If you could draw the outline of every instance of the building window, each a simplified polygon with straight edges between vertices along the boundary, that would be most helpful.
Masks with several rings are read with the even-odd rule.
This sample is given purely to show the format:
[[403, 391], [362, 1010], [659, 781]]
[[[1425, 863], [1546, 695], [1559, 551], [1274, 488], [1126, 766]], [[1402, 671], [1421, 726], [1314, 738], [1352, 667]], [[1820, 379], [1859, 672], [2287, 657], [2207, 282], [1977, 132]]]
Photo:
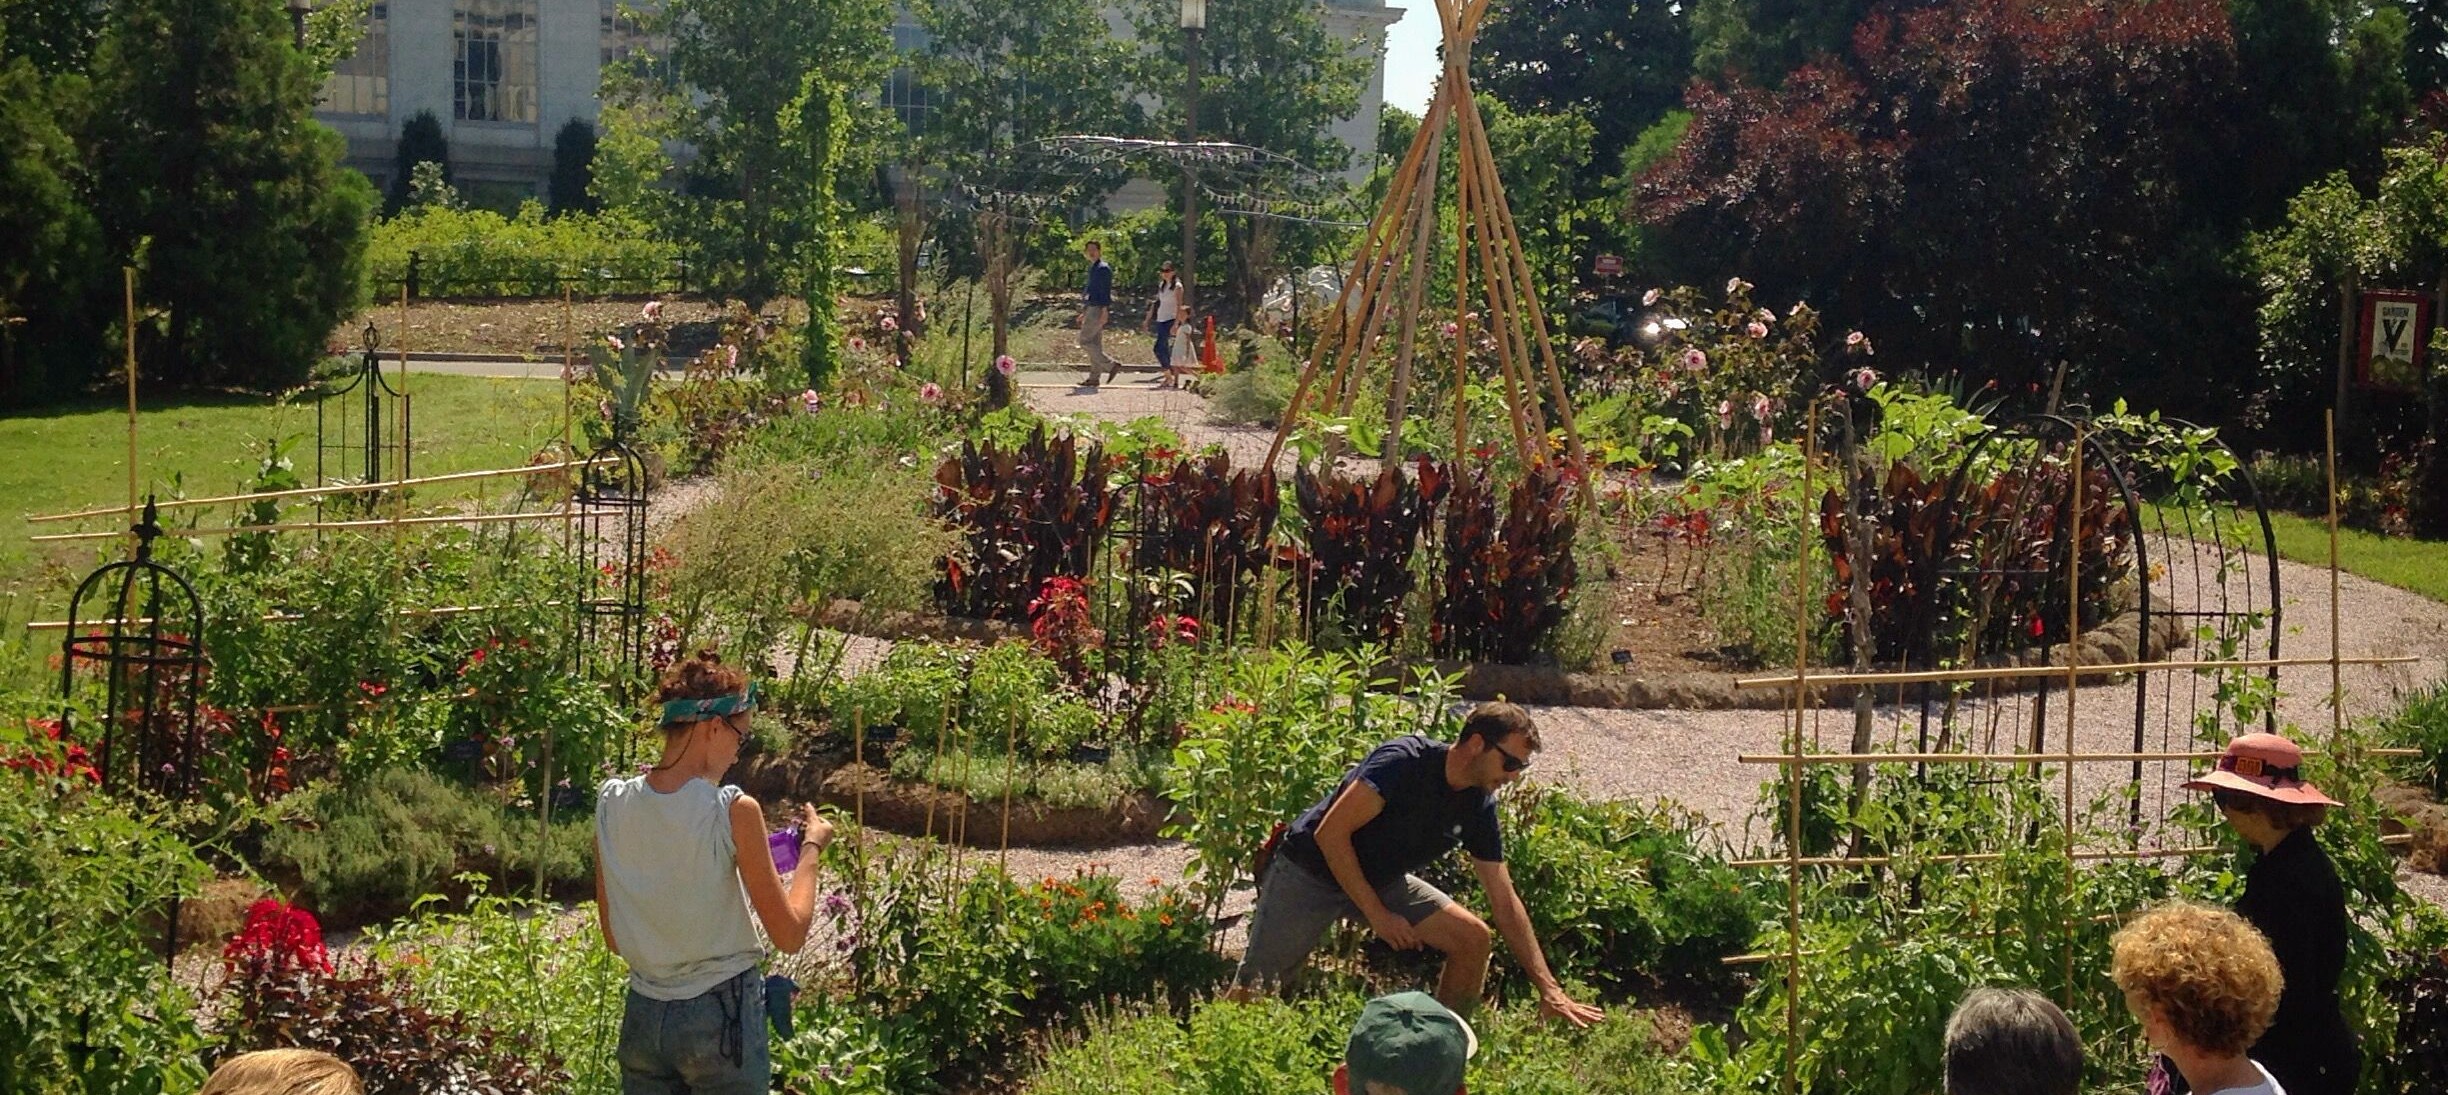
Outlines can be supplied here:
[[899, 62], [889, 75], [883, 94], [884, 105], [893, 112], [906, 131], [914, 135], [923, 132], [927, 114], [931, 107], [928, 89], [921, 83], [911, 63], [928, 48], [931, 40], [925, 29], [905, 15], [892, 26], [893, 47]]
[[607, 75], [623, 71], [651, 81], [667, 83], [671, 80], [670, 58], [671, 44], [668, 34], [648, 31], [643, 16], [657, 13], [661, 5], [653, 0], [600, 0], [601, 42], [601, 69]]
[[328, 113], [384, 117], [388, 115], [388, 52], [387, 2], [375, 2], [369, 8], [356, 50], [335, 66], [322, 91], [317, 109]]
[[534, 123], [537, 117], [537, 0], [457, 0], [453, 17], [454, 48], [453, 65], [455, 119], [474, 121]]

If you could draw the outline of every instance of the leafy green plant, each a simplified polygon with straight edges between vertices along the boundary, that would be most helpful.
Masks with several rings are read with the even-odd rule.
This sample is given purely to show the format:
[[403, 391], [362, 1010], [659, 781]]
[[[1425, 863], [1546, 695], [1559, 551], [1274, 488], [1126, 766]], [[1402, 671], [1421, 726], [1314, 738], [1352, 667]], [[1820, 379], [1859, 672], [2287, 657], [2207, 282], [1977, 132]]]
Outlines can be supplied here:
[[1203, 991], [1223, 976], [1225, 964], [1207, 945], [1212, 924], [1186, 896], [1164, 887], [1139, 902], [1125, 901], [1111, 876], [1087, 873], [1022, 885], [991, 869], [954, 883], [945, 875], [946, 852], [931, 844], [851, 839], [828, 850], [828, 863], [858, 884], [829, 906], [845, 963], [846, 997], [858, 1011], [881, 1018], [883, 1044], [906, 1048], [926, 1071], [895, 1090], [989, 1073], [1023, 1047], [1028, 1031], [1072, 1020], [1082, 1008], [1101, 1000], [1148, 1001]]
[[2448, 800], [2448, 685], [2435, 685], [2428, 690], [2414, 695], [2397, 710], [2380, 721], [2378, 731], [2380, 742], [2388, 747], [2417, 749], [2419, 755], [2392, 760], [2397, 774], [2429, 789], [2434, 798]]
[[[445, 911], [443, 897], [430, 894], [417, 900], [407, 921], [368, 932], [376, 966], [402, 971], [416, 998], [441, 1011], [484, 1017], [496, 1032], [538, 1049], [545, 1059], [563, 1061], [568, 1071], [563, 1091], [611, 1093], [619, 1091], [619, 1072], [610, 1052], [617, 1039], [626, 986], [627, 967], [604, 947], [589, 905], [578, 906], [578, 916], [563, 917], [553, 908], [495, 896], [472, 897], [456, 911]], [[460, 880], [472, 892], [491, 888], [487, 879], [472, 877]]]
[[1225, 664], [1212, 692], [1217, 700], [1189, 721], [1164, 779], [1177, 811], [1162, 833], [1191, 845], [1190, 877], [1211, 911], [1243, 877], [1274, 824], [1291, 819], [1329, 791], [1347, 769], [1381, 741], [1409, 732], [1450, 739], [1451, 681], [1435, 680], [1411, 696], [1391, 694], [1392, 680], [1375, 676], [1376, 651], [1366, 647], [1354, 653], [1317, 652], [1290, 645], [1260, 656], [1248, 656]]
[[[1501, 802], [1508, 866], [1518, 888], [1537, 897], [1527, 904], [1551, 966], [1620, 996], [1657, 981], [1704, 988], [1725, 988], [1731, 980], [1720, 960], [1747, 946], [1767, 914], [1759, 892], [1727, 865], [1703, 818], [1668, 804], [1649, 809], [1623, 802], [1587, 802], [1551, 785], [1535, 785], [1508, 793]], [[1439, 862], [1431, 881], [1458, 895], [1476, 890], [1476, 879], [1451, 858]], [[1531, 999], [1517, 971], [1506, 966], [1502, 984]]]
[[[0, 1000], [0, 1091], [135, 1093], [187, 1089], [204, 1078], [196, 1056], [203, 1045], [188, 992], [172, 984], [158, 937], [160, 919], [172, 899], [192, 894], [211, 873], [164, 819], [145, 816], [86, 792], [61, 789], [44, 776], [0, 767], [0, 870]], [[26, 725], [15, 711], [0, 709], [0, 745], [25, 746]]]

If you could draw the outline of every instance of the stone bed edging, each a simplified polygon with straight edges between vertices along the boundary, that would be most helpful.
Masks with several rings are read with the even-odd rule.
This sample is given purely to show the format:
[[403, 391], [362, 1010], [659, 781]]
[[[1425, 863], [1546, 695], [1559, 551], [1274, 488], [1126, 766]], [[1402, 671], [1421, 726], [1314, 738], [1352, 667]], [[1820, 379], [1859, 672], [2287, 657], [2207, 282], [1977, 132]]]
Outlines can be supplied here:
[[[1791, 671], [1767, 668], [1748, 673], [1592, 674], [1547, 667], [1433, 660], [1394, 667], [1408, 682], [1423, 669], [1460, 676], [1460, 696], [1474, 700], [1504, 698], [1521, 704], [1619, 710], [1765, 710], [1789, 708], [1794, 704], [1791, 687], [1736, 688], [1735, 680], [1748, 676], [1776, 676]], [[991, 642], [1029, 637], [1026, 629], [1008, 622], [895, 611], [869, 614], [858, 602], [844, 599], [831, 603], [816, 622], [829, 629], [889, 640], [924, 639]], [[2075, 651], [2076, 666], [2097, 666], [2161, 660], [2188, 643], [2179, 620], [2162, 616], [2145, 645], [2139, 633], [2139, 611], [2129, 610], [2080, 635]], [[2059, 645], [1982, 658], [1978, 668], [2065, 665]], [[1823, 708], [1851, 706], [1859, 686], [1825, 685], [1811, 688], [1810, 705]], [[2007, 678], [1993, 682], [1995, 691], [2032, 691], [2063, 687], [2063, 677]], [[2079, 685], [2110, 684], [2118, 674], [2080, 671]], [[1817, 672], [1842, 673], [1841, 667], [1816, 666]]]

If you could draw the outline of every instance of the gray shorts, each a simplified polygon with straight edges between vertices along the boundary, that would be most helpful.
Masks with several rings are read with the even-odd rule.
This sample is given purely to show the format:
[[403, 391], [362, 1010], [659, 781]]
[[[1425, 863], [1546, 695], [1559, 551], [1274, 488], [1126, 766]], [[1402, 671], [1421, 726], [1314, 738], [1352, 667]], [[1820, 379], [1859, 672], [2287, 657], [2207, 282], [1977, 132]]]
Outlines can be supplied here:
[[[1238, 985], [1277, 984], [1301, 967], [1328, 927], [1338, 920], [1364, 921], [1359, 910], [1334, 880], [1320, 877], [1280, 853], [1273, 858], [1251, 915], [1248, 944], [1233, 981]], [[1377, 897], [1393, 912], [1415, 926], [1454, 901], [1448, 895], [1408, 873], [1376, 890]]]

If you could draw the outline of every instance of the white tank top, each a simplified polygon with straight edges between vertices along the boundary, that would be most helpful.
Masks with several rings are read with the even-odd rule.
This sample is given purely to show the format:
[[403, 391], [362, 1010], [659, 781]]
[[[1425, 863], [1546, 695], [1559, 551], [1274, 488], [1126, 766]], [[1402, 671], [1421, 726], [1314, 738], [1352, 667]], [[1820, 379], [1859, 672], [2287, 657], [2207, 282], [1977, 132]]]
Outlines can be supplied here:
[[1178, 316], [1179, 286], [1177, 282], [1170, 286], [1160, 284], [1155, 292], [1155, 322], [1174, 321]]
[[656, 792], [642, 776], [606, 780], [599, 789], [596, 830], [610, 923], [620, 954], [630, 967], [630, 987], [649, 999], [673, 1001], [693, 998], [758, 965], [762, 954], [738, 871], [728, 812], [741, 789], [694, 779], [670, 795]]

